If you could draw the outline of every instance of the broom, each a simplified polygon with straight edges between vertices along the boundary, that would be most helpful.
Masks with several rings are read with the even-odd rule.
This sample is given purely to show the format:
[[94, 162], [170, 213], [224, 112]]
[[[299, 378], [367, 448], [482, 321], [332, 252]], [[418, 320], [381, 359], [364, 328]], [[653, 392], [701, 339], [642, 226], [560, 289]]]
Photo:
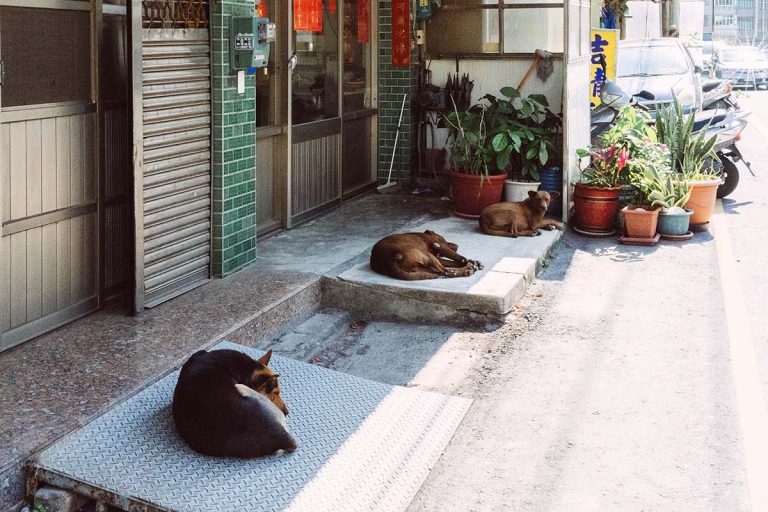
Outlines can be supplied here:
[[403, 97], [396, 133], [389, 169], [388, 176], [386, 183], [381, 185], [377, 187], [377, 192], [382, 192], [398, 184], [392, 181], [391, 182], [393, 168], [401, 127], [402, 122], [405, 103], [406, 104], [407, 92]]

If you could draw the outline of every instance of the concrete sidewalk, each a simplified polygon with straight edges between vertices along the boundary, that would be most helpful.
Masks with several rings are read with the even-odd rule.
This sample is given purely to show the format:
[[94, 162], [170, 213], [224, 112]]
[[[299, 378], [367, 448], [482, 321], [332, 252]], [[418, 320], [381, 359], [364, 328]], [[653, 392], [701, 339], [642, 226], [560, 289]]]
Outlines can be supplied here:
[[[355, 265], [366, 262], [372, 244], [389, 233], [416, 229], [426, 223], [449, 217], [451, 204], [435, 198], [402, 194], [371, 194], [349, 202], [329, 214], [259, 243], [257, 263], [224, 279], [218, 279], [137, 316], [126, 316], [124, 307], [115, 305], [0, 354], [0, 510], [9, 509], [22, 499], [22, 464], [34, 453], [81, 426], [181, 365], [193, 352], [211, 346], [223, 338], [248, 346], [283, 348], [283, 355], [322, 364], [344, 354], [338, 332], [354, 330], [360, 317], [354, 312], [331, 321], [327, 337], [314, 328], [311, 333], [304, 333], [300, 350], [291, 340], [291, 329], [313, 316], [323, 305], [323, 294], [328, 282]], [[533, 242], [519, 241], [518, 246], [536, 242], [545, 253], [554, 240], [551, 232]], [[483, 237], [497, 244], [510, 244], [509, 239]], [[532, 270], [520, 274], [526, 285], [531, 282]], [[535, 267], [541, 258], [537, 255], [527, 262]], [[471, 230], [475, 228], [471, 222], [465, 225]]]

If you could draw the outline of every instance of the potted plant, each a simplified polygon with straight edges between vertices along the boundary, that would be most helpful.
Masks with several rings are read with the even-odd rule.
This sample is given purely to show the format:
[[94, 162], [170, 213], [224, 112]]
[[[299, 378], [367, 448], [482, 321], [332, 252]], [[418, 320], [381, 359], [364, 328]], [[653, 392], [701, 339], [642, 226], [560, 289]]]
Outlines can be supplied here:
[[500, 201], [504, 182], [508, 175], [494, 165], [495, 156], [490, 144], [489, 129], [489, 105], [478, 104], [465, 111], [459, 111], [454, 102], [454, 110], [443, 117], [450, 129], [450, 142], [452, 193], [456, 216], [469, 219], [477, 219], [484, 208]]
[[528, 192], [538, 190], [540, 183], [539, 171], [550, 161], [550, 154], [556, 150], [555, 139], [562, 123], [560, 117], [551, 111], [546, 96], [539, 94], [533, 94], [523, 97], [515, 87], [503, 87], [500, 92], [505, 97], [501, 100], [492, 95], [483, 96], [489, 102], [491, 147], [495, 154], [495, 167], [500, 170], [509, 170], [513, 178], [505, 181], [505, 200], [510, 201], [521, 201], [528, 197]]
[[683, 208], [690, 198], [691, 187], [681, 174], [672, 172], [668, 170], [664, 171], [649, 166], [638, 181], [637, 186], [652, 205], [661, 208], [658, 215], [657, 229], [660, 234], [675, 237], [684, 236], [688, 234], [690, 216], [694, 212]]
[[587, 235], [606, 236], [614, 233], [613, 227], [618, 209], [620, 188], [623, 172], [629, 158], [629, 151], [615, 144], [605, 148], [577, 149], [577, 155], [581, 158], [592, 157], [589, 165], [585, 168], [580, 168], [580, 181], [574, 184], [574, 202], [576, 231]]
[[597, 146], [576, 151], [580, 158], [591, 157], [591, 162], [585, 169], [581, 169], [580, 181], [574, 184], [574, 199], [576, 231], [586, 235], [605, 236], [615, 233], [613, 227], [619, 204], [619, 199], [623, 186], [629, 185], [629, 175], [644, 168], [651, 156], [645, 155], [650, 152], [657, 158], [655, 132], [648, 126], [647, 117], [632, 107], [628, 106], [620, 110], [612, 126], [600, 135]]
[[714, 151], [716, 135], [706, 137], [706, 127], [693, 136], [694, 114], [685, 114], [682, 107], [675, 96], [672, 104], [658, 110], [656, 118], [657, 139], [668, 146], [673, 170], [682, 174], [692, 189], [690, 198], [684, 207], [694, 212], [690, 219], [690, 224], [702, 226], [708, 223], [716, 201], [717, 188], [723, 181], [715, 174], [712, 163], [717, 157]]

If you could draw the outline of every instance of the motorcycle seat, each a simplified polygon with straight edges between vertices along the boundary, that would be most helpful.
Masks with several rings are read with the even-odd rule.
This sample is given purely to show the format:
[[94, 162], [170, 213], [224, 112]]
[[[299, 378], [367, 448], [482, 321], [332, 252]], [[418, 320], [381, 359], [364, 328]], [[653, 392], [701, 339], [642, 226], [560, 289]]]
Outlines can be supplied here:
[[695, 115], [694, 122], [693, 131], [696, 132], [704, 128], [708, 124], [715, 125], [725, 120], [727, 116], [725, 114], [721, 114], [713, 116], [710, 112], [704, 111], [706, 112], [700, 112]]
[[713, 90], [722, 85], [723, 81], [718, 79], [709, 79], [702, 82], [702, 90], [704, 93], [709, 92]]

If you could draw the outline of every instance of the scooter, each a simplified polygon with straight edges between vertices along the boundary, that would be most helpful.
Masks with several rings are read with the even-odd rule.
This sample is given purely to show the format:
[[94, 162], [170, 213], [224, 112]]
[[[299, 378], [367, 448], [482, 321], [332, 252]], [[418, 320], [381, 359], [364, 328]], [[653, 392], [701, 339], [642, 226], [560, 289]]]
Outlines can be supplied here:
[[[694, 133], [706, 128], [707, 135], [717, 135], [716, 144], [714, 150], [717, 156], [712, 162], [715, 172], [721, 176], [723, 182], [718, 188], [717, 197], [725, 197], [734, 191], [739, 181], [739, 172], [735, 162], [742, 161], [754, 176], [750, 163], [745, 160], [735, 144], [747, 123], [747, 118], [751, 113], [733, 105], [723, 111], [714, 108], [695, 113]], [[621, 108], [628, 105], [647, 111], [646, 107], [639, 102], [638, 98], [652, 101], [656, 97], [648, 91], [643, 91], [631, 96], [613, 81], [606, 79], [603, 84], [600, 95], [602, 103], [592, 111], [591, 122], [591, 137], [594, 144], [599, 136], [613, 124]]]

